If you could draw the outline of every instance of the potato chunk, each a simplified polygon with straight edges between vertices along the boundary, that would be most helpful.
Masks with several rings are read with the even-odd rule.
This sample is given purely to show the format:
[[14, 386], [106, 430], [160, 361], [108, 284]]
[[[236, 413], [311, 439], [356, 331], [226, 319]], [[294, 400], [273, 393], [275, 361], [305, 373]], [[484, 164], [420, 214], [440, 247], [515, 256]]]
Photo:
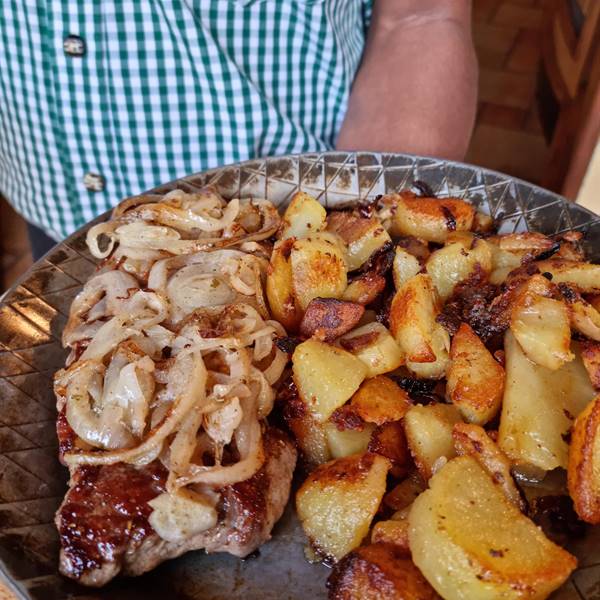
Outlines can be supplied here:
[[433, 284], [442, 300], [448, 299], [452, 294], [456, 285], [468, 279], [475, 274], [479, 276], [487, 276], [492, 270], [492, 253], [486, 241], [476, 238], [468, 234], [463, 234], [451, 243], [449, 238], [447, 245], [431, 254], [427, 260], [425, 267], [432, 280]]
[[597, 396], [577, 418], [573, 429], [569, 453], [568, 472], [568, 484], [569, 492], [573, 500], [575, 509], [582, 520], [594, 524], [600, 523], [600, 396]]
[[443, 404], [430, 404], [425, 406], [417, 404], [409, 409], [404, 418], [405, 431], [410, 451], [420, 474], [425, 480], [429, 479], [437, 468], [456, 455], [452, 434], [454, 424], [460, 421], [459, 413], [455, 406]]
[[465, 420], [482, 425], [491, 420], [499, 410], [501, 404], [504, 387], [505, 373], [503, 367], [496, 361], [480, 339], [466, 323], [462, 323], [452, 340], [450, 356], [452, 360], [447, 371], [447, 381], [446, 392], [448, 397], [459, 410]]
[[338, 459], [320, 466], [311, 473], [298, 491], [296, 497], [296, 505], [299, 518], [313, 549], [322, 557], [336, 562], [353, 549], [358, 547], [368, 533], [371, 522], [379, 506], [385, 490], [389, 462], [378, 454], [367, 453]]
[[575, 418], [593, 397], [595, 393], [581, 359], [578, 344], [572, 343], [575, 359], [554, 371], [533, 363], [528, 359], [513, 335], [509, 330], [505, 335], [506, 382], [501, 415], [498, 444], [508, 457], [519, 466], [534, 467], [546, 471], [559, 467], [566, 468], [568, 463], [568, 447], [565, 439]]
[[325, 430], [328, 445], [330, 452], [332, 458], [340, 458], [354, 454], [366, 452], [375, 426], [371, 424], [365, 424], [361, 430], [357, 429], [339, 430], [334, 423], [328, 422], [323, 425]]
[[372, 322], [357, 328], [340, 338], [339, 342], [341, 346], [361, 360], [367, 368], [367, 377], [372, 377], [392, 371], [404, 364], [404, 354], [386, 327], [379, 322]]
[[546, 538], [541, 530], [511, 503], [477, 462], [471, 456], [462, 456], [451, 461], [430, 480], [430, 488], [416, 499], [409, 515], [409, 541], [414, 562], [438, 593], [448, 600], [514, 598], [545, 598], [565, 581], [578, 563], [573, 556]]
[[552, 370], [558, 369], [567, 362], [573, 360], [574, 356], [570, 349], [571, 334], [568, 309], [564, 302], [538, 295], [530, 294], [523, 294], [513, 307], [511, 312], [510, 329], [519, 343], [528, 358], [537, 364]]
[[371, 535], [371, 543], [388, 543], [393, 545], [402, 550], [408, 558], [410, 556], [410, 552], [408, 536], [408, 521], [407, 517], [400, 520], [391, 519], [377, 522], [373, 527]]
[[309, 304], [300, 324], [300, 334], [305, 337], [313, 337], [323, 341], [330, 342], [351, 330], [360, 320], [364, 312], [364, 307], [359, 304], [343, 301], [333, 298], [314, 298]]
[[364, 381], [356, 393], [352, 397], [350, 405], [351, 409], [365, 421], [379, 425], [392, 421], [398, 421], [403, 417], [412, 405], [408, 393], [397, 385], [393, 380], [388, 377], [381, 375]]
[[294, 292], [292, 278], [292, 269], [290, 255], [294, 239], [292, 238], [275, 244], [271, 257], [266, 280], [266, 294], [272, 314], [288, 331], [295, 331], [302, 316], [302, 312], [297, 304]]
[[406, 355], [407, 367], [421, 377], [436, 379], [443, 376], [449, 361], [448, 351], [450, 346], [449, 336], [445, 329], [435, 320], [440, 308], [439, 299], [428, 274], [418, 274], [405, 283], [396, 293], [393, 299], [390, 310], [390, 327], [392, 334]]
[[334, 567], [327, 583], [330, 600], [435, 600], [439, 598], [434, 590], [402, 549], [390, 544], [376, 543], [355, 550]]
[[596, 390], [600, 390], [600, 342], [584, 341], [581, 344], [581, 354], [582, 360], [590, 378], [591, 383]]
[[384, 290], [386, 283], [385, 277], [375, 272], [369, 271], [362, 274], [352, 280], [348, 285], [342, 296], [343, 300], [360, 304], [365, 305], [369, 304], [375, 300], [380, 293]]
[[283, 223], [282, 238], [291, 238], [289, 237], [301, 238], [324, 229], [326, 222], [326, 210], [316, 199], [303, 192], [297, 192], [293, 197], [283, 216]]
[[549, 272], [553, 277], [552, 282], [556, 284], [562, 283], [573, 284], [581, 293], [596, 293], [600, 292], [600, 265], [583, 262], [573, 261], [561, 259], [549, 259], [549, 260], [537, 262], [540, 272]]
[[394, 477], [400, 478], [406, 476], [412, 465], [412, 461], [402, 423], [399, 421], [382, 424], [374, 430], [368, 445], [368, 450], [381, 455], [390, 460], [391, 464], [391, 472]]
[[326, 421], [335, 410], [346, 402], [358, 388], [366, 375], [367, 369], [362, 361], [345, 350], [314, 339], [309, 339], [296, 347], [292, 359], [292, 368], [294, 381], [298, 389], [300, 396], [314, 417], [320, 422]]
[[395, 511], [400, 511], [407, 508], [421, 492], [425, 490], [427, 486], [420, 475], [414, 471], [410, 476], [405, 479], [395, 486], [384, 498], [384, 504]]
[[398, 235], [413, 236], [431, 242], [443, 243], [452, 231], [468, 231], [472, 228], [475, 212], [474, 208], [466, 202], [458, 199], [448, 198], [439, 199], [435, 198], [411, 197], [406, 194], [396, 194], [386, 197], [395, 203], [395, 212], [393, 218], [393, 232]]
[[328, 298], [341, 298], [347, 284], [347, 274], [344, 254], [340, 245], [332, 234], [318, 233], [305, 238], [299, 239], [293, 243], [290, 257], [292, 272], [292, 282], [295, 296], [301, 309], [305, 310], [312, 299], [317, 297]]
[[416, 257], [400, 246], [395, 247], [395, 253], [393, 263], [393, 279], [396, 289], [398, 289], [410, 279], [421, 271], [421, 265], [417, 257]]

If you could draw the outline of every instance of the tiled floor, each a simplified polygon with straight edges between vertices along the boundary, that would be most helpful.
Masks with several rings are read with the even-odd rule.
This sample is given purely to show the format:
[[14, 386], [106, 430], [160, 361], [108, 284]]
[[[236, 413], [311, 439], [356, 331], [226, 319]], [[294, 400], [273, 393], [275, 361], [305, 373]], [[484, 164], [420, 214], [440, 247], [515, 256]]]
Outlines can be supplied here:
[[[480, 65], [479, 106], [477, 123], [466, 161], [504, 172], [535, 182], [540, 181], [548, 160], [548, 148], [542, 134], [535, 109], [534, 90], [541, 49], [541, 31], [544, 15], [544, 7], [553, 0], [473, 0], [474, 38]], [[24, 224], [0, 198], [0, 290], [10, 285], [31, 263]]]

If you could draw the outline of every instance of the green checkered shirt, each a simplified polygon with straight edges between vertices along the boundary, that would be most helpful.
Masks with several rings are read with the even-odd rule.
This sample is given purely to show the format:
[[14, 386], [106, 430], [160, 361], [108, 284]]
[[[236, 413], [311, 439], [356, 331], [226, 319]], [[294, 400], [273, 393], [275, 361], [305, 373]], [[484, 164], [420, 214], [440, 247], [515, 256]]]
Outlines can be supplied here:
[[327, 149], [332, 147], [344, 116], [349, 90], [361, 57], [372, 0], [0, 0], [0, 191], [26, 218], [56, 238], [62, 237], [125, 197], [186, 174], [252, 157]]

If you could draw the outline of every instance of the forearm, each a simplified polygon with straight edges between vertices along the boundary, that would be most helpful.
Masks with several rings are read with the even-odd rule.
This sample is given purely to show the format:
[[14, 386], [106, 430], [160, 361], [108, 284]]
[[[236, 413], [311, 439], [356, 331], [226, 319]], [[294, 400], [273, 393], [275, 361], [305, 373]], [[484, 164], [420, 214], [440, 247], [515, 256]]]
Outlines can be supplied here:
[[337, 142], [338, 149], [356, 149], [405, 152], [456, 159], [462, 159], [467, 149], [475, 117], [477, 89], [477, 68], [470, 35], [468, 19], [441, 18], [423, 15], [392, 22], [389, 17], [376, 11], [363, 59], [352, 89], [347, 112]]

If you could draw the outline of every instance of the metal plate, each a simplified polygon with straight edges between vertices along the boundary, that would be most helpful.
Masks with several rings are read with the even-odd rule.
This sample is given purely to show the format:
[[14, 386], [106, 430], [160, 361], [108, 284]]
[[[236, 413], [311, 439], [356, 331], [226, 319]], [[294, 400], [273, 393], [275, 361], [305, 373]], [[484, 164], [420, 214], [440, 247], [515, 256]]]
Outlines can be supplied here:
[[[84, 589], [57, 575], [58, 538], [52, 519], [66, 488], [66, 470], [58, 464], [54, 424], [56, 412], [51, 380], [54, 370], [63, 365], [65, 354], [58, 343], [71, 300], [96, 267], [85, 246], [85, 227], [64, 241], [31, 268], [0, 302], [0, 571], [19, 596], [32, 599], [123, 600], [171, 598], [194, 599], [275, 599], [326, 598], [327, 567], [307, 564], [303, 555], [304, 539], [290, 508], [275, 529], [272, 540], [261, 548], [259, 557], [244, 561], [225, 555], [206, 556], [201, 550], [167, 563], [138, 579], [119, 579], [100, 591]], [[583, 244], [589, 257], [600, 261], [600, 217], [554, 194], [505, 175], [462, 164], [395, 154], [353, 153], [321, 153], [250, 161], [192, 176], [155, 188], [158, 194], [177, 188], [192, 191], [208, 183], [215, 184], [226, 197], [263, 197], [283, 206], [298, 189], [312, 194], [328, 207], [410, 187], [414, 180], [425, 181], [437, 195], [468, 198], [477, 208], [499, 220], [501, 233], [535, 230], [548, 234], [574, 229], [586, 232]], [[553, 596], [561, 600], [600, 599], [600, 529], [591, 530], [586, 538], [573, 543], [570, 549], [578, 556], [580, 566], [568, 583]]]

